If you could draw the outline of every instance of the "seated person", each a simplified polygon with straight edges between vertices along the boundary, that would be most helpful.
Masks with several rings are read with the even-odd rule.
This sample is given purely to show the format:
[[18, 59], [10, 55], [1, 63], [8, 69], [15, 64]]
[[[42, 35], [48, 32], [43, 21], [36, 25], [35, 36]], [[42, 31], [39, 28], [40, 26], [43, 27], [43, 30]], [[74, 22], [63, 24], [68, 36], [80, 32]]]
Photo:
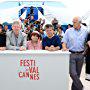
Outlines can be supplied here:
[[54, 29], [52, 25], [51, 24], [47, 24], [46, 26], [45, 24], [45, 30], [47, 35], [44, 39], [43, 37], [42, 44], [42, 46], [44, 50], [52, 51], [56, 51], [61, 49], [61, 42], [59, 36], [58, 36], [54, 34]]
[[0, 50], [2, 51], [6, 49], [6, 34], [4, 33], [2, 24], [0, 24]]
[[[27, 40], [27, 49], [30, 50], [38, 50], [42, 49], [42, 44], [40, 40], [40, 35], [38, 31], [33, 31], [31, 34], [31, 38], [28, 42]], [[30, 37], [30, 36], [29, 35], [29, 37]]]
[[7, 33], [6, 45], [7, 49], [12, 50], [20, 50], [21, 51], [26, 50], [26, 46], [27, 38], [26, 34], [23, 32], [21, 32], [21, 23], [18, 21], [14, 21], [12, 25], [12, 30]]

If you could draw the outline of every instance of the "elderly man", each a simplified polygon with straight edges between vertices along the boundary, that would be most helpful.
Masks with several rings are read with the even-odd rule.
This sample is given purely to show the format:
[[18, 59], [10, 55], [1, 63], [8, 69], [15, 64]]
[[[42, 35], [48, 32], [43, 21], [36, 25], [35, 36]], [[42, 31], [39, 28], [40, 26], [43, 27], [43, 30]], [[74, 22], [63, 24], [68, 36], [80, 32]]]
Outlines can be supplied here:
[[83, 26], [81, 24], [81, 18], [79, 17], [74, 17], [73, 20], [73, 27], [68, 29], [67, 31], [66, 29], [65, 35], [62, 40], [62, 44], [63, 50], [69, 50], [71, 52], [70, 59], [70, 75], [73, 81], [72, 85], [71, 90], [84, 90], [83, 87], [83, 85], [79, 78], [80, 78], [81, 71], [84, 59], [84, 57], [82, 53], [83, 53], [84, 49], [85, 40], [87, 35], [87, 29]]
[[6, 44], [7, 49], [12, 50], [20, 50], [21, 51], [26, 50], [26, 47], [27, 37], [25, 33], [21, 32], [21, 23], [17, 21], [14, 21], [12, 25], [12, 31], [11, 31], [7, 33]]
[[88, 33], [87, 39], [86, 43], [87, 42], [86, 46], [87, 45], [86, 58], [86, 80], [90, 81], [90, 33]]

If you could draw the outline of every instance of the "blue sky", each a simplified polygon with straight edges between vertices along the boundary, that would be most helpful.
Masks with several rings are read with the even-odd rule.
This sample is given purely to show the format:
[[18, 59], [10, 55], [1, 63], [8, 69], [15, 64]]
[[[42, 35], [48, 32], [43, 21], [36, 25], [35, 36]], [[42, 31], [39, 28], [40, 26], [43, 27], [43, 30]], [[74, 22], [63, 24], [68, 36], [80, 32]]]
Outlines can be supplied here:
[[[44, 5], [46, 5], [46, 6], [51, 6], [51, 7], [65, 8], [66, 6], [62, 2], [59, 1], [20, 1], [21, 7], [23, 5], [30, 7], [30, 6], [39, 7], [40, 6], [41, 7], [44, 2]], [[10, 8], [18, 7], [19, 6], [19, 2], [16, 1], [4, 1], [4, 2], [0, 2], [0, 9], [1, 11], [4, 11], [3, 9], [9, 9]], [[2, 20], [0, 21], [9, 20], [10, 21], [11, 18], [14, 18], [20, 16], [18, 15], [19, 13], [18, 14], [13, 14], [12, 16], [11, 14], [8, 13], [12, 13], [10, 11], [7, 13], [8, 15], [6, 15], [6, 11], [4, 15], [1, 13], [0, 16]], [[7, 18], [10, 18], [10, 19]], [[4, 18], [4, 17], [6, 17]], [[1, 15], [2, 14], [2, 15]], [[11, 17], [11, 18], [10, 17]], [[2, 19], [3, 18], [3, 19]], [[6, 18], [6, 19], [5, 18]]]
[[[12, 1], [14, 2], [10, 1], [4, 1], [6, 2], [1, 2], [0, 5], [0, 9], [5, 9], [9, 8], [16, 7], [19, 5], [17, 1]], [[54, 6], [61, 7], [65, 7], [65, 5], [61, 2], [55, 1], [57, 2], [53, 1], [52, 2], [50, 1], [45, 1], [44, 3], [45, 5]], [[28, 5], [26, 4], [31, 5], [42, 5], [43, 1], [42, 2], [40, 1], [41, 2], [31, 1], [29, 2], [21, 2], [19, 3], [24, 4]]]
[[[49, 6], [55, 7], [59, 9], [59, 8], [63, 8], [63, 9], [62, 11], [61, 9], [61, 11], [56, 9], [56, 10], [53, 11], [55, 15], [56, 13], [57, 17], [60, 17], [60, 22], [61, 20], [64, 21], [71, 21], [71, 18], [76, 15], [77, 16], [82, 16], [80, 17], [85, 16], [87, 16], [87, 12], [90, 11], [90, 7], [89, 3], [90, 5], [90, 0], [82, 0], [84, 1], [80, 0], [61, 0], [57, 1], [58, 0], [54, 1], [46, 1], [45, 0], [44, 5]], [[0, 1], [0, 10], [2, 11], [4, 9], [13, 8], [19, 6], [19, 5], [17, 1], [6, 1], [4, 2]], [[25, 0], [24, 1], [23, 3], [22, 1], [21, 4], [22, 5], [26, 4], [24, 5], [29, 6], [34, 6], [34, 4], [37, 8], [39, 5], [41, 6], [43, 2], [44, 1], [27, 1], [25, 2]], [[66, 9], [68, 10], [65, 10], [64, 9]], [[4, 17], [3, 14], [2, 16]], [[0, 15], [1, 17], [1, 13]]]

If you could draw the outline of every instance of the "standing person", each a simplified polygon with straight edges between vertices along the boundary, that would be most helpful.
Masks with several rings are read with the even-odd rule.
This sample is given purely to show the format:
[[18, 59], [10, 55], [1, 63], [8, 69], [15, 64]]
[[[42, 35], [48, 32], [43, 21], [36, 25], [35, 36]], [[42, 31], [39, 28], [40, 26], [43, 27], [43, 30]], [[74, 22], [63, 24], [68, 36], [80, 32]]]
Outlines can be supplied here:
[[4, 25], [4, 32], [6, 32], [6, 33], [10, 31], [8, 27], [8, 23], [7, 25]]
[[68, 25], [68, 29], [73, 27], [73, 25], [69, 24]]
[[52, 51], [56, 51], [61, 49], [61, 42], [59, 36], [55, 35], [54, 33], [54, 29], [52, 25], [51, 24], [47, 24], [46, 26], [45, 24], [45, 29], [47, 36], [43, 38], [42, 42], [42, 46], [44, 50]]
[[60, 37], [61, 41], [64, 36], [63, 28], [60, 26], [59, 28], [58, 26], [57, 33], [57, 35]]
[[90, 32], [87, 37], [87, 46], [88, 48], [86, 54], [86, 80], [90, 81]]
[[3, 30], [3, 26], [4, 25], [0, 24], [0, 51], [6, 50], [6, 34]]
[[70, 59], [70, 68], [69, 73], [70, 71], [70, 77], [71, 77], [73, 82], [72, 83], [71, 90], [84, 90], [83, 84], [82, 83], [80, 79], [80, 76], [83, 64], [84, 59], [84, 55], [82, 54], [84, 50], [85, 38], [86, 40], [87, 34], [87, 29], [83, 27], [82, 28], [81, 22], [81, 18], [79, 17], [74, 17], [73, 20], [73, 27], [68, 29], [69, 30], [66, 30], [65, 34], [62, 40], [62, 44], [63, 50], [69, 50], [71, 52]]
[[33, 14], [30, 18], [30, 20], [29, 24], [32, 23], [30, 24], [34, 24], [35, 20]]
[[21, 23], [17, 21], [14, 21], [12, 25], [12, 31], [10, 31], [7, 33], [7, 37], [6, 40], [7, 38], [6, 43], [7, 49], [12, 50], [20, 50], [21, 51], [26, 50], [26, 47], [27, 37], [25, 33], [20, 31], [21, 29]]
[[58, 21], [55, 17], [52, 21], [52, 24], [54, 28], [54, 31], [58, 30], [57, 29]]

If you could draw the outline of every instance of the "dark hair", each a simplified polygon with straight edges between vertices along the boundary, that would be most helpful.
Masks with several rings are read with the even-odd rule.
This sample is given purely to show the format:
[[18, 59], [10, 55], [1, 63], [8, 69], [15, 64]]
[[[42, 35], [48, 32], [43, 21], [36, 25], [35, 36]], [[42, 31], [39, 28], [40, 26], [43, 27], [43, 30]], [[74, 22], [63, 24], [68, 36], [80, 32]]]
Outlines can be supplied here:
[[37, 35], [37, 36], [39, 40], [40, 35], [39, 35], [36, 33], [29, 32], [28, 35], [28, 40], [31, 40], [31, 37]]
[[64, 29], [61, 27], [57, 27], [62, 30]]
[[73, 25], [69, 24], [68, 25], [68, 26], [73, 27]]
[[3, 30], [3, 25], [1, 24], [0, 25], [0, 26]]
[[87, 24], [86, 23], [82, 23], [82, 25], [87, 26]]
[[54, 27], [50, 24], [46, 24], [45, 27], [45, 31], [48, 27], [49, 29], [51, 27], [54, 31]]
[[39, 38], [39, 34], [35, 33], [32, 32], [31, 35], [31, 37], [37, 35], [38, 39]]

